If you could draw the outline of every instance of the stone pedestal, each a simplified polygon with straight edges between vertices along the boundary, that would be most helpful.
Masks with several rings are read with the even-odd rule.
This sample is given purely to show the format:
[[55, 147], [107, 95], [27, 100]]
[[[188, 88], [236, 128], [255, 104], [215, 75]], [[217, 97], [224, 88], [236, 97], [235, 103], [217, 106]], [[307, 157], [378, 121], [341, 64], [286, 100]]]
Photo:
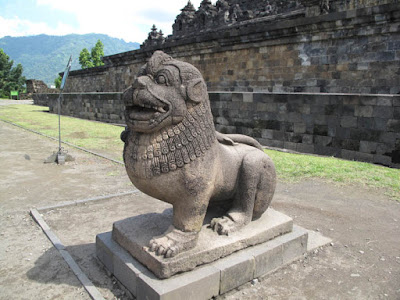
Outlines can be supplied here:
[[[262, 218], [231, 236], [219, 236], [208, 228], [203, 228], [198, 245], [193, 249], [170, 259], [161, 258], [145, 251], [146, 244], [150, 238], [163, 232], [170, 223], [170, 214], [167, 210], [162, 214], [151, 214], [127, 219], [115, 223], [113, 231], [97, 235], [96, 242], [96, 250], [99, 258], [110, 272], [138, 299], [207, 299], [235, 288], [253, 279], [264, 275], [298, 258], [308, 251], [311, 243], [315, 248], [331, 241], [314, 234], [310, 235], [313, 241], [309, 241], [309, 232], [303, 228], [293, 225], [292, 219], [269, 208]], [[154, 225], [149, 227], [139, 227], [144, 222]], [[172, 277], [165, 279], [160, 279], [154, 274]], [[135, 255], [137, 259], [133, 258], [131, 254]]]
[[249, 224], [241, 230], [228, 236], [221, 236], [209, 228], [210, 219], [215, 215], [212, 211], [207, 214], [206, 220], [200, 233], [196, 247], [171, 258], [165, 258], [158, 256], [153, 252], [148, 252], [147, 246], [149, 242], [154, 236], [158, 236], [164, 233], [172, 222], [172, 209], [168, 209], [161, 214], [147, 214], [134, 217], [119, 221], [114, 223], [112, 234], [112, 238], [135, 258], [149, 269], [159, 278], [168, 278], [175, 274], [193, 270], [196, 266], [206, 264], [227, 256], [242, 249], [259, 244], [291, 231], [293, 226], [292, 218], [269, 208], [261, 218]]

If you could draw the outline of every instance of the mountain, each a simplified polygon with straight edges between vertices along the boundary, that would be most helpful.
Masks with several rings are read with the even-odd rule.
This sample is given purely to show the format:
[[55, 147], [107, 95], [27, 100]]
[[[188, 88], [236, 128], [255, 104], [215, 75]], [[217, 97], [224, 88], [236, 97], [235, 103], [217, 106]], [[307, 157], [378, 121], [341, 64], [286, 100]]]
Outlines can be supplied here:
[[138, 49], [140, 45], [137, 43], [126, 43], [123, 39], [113, 38], [103, 34], [85, 34], [83, 35], [73, 34], [62, 36], [51, 36], [42, 34], [42, 35], [19, 37], [13, 37], [7, 36], [0, 39], [0, 46], [10, 58], [10, 60], [14, 60], [14, 66], [21, 62], [23, 69], [23, 75], [28, 79], [37, 79], [42, 80], [48, 85], [54, 85], [54, 81], [58, 74], [64, 70], [71, 54], [73, 58], [72, 69], [81, 69], [79, 62], [79, 53], [83, 48], [87, 48], [90, 53], [91, 49], [96, 43], [99, 38], [104, 45], [104, 54], [109, 55]]

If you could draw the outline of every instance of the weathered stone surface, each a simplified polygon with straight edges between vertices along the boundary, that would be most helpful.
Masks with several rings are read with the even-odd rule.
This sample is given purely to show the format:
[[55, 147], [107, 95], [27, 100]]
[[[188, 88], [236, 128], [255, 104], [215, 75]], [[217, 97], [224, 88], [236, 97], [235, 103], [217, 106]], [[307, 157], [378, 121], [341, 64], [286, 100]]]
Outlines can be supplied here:
[[[141, 191], [155, 198], [173, 205], [173, 218], [169, 227], [149, 241], [147, 250], [165, 258], [170, 258], [195, 247], [209, 205], [214, 205], [228, 209], [210, 221], [211, 228], [220, 235], [229, 235], [261, 217], [267, 209], [272, 199], [276, 184], [275, 168], [271, 160], [256, 140], [248, 136], [238, 134], [226, 135], [215, 131], [206, 85], [199, 70], [187, 63], [176, 60], [160, 51], [156, 51], [139, 73], [135, 82], [123, 95], [125, 107], [125, 119], [127, 126], [121, 137], [125, 143], [124, 152], [124, 159], [126, 170], [131, 181]], [[233, 109], [229, 116], [240, 107], [239, 101], [232, 101]], [[171, 275], [175, 272], [172, 267]], [[262, 137], [260, 133], [254, 135]]]
[[201, 300], [210, 299], [219, 294], [219, 286], [220, 270], [211, 266], [205, 266], [193, 271], [164, 280], [160, 280], [148, 272], [139, 275], [137, 290], [138, 288], [137, 299], [161, 300], [190, 299]]
[[242, 285], [247, 282], [251, 281], [254, 277], [254, 272], [255, 264], [254, 257], [245, 253], [240, 252], [235, 253], [225, 258], [220, 259], [211, 265], [221, 271], [220, 272], [220, 294], [223, 294], [229, 291]]
[[[258, 220], [254, 221], [239, 231], [227, 236], [220, 236], [209, 228], [209, 223], [204, 225], [200, 233], [196, 247], [171, 258], [165, 258], [148, 251], [148, 245], [150, 240], [154, 236], [160, 235], [167, 230], [171, 222], [172, 216], [171, 210], [167, 210], [162, 214], [148, 214], [131, 218], [114, 223], [113, 230], [113, 239], [160, 278], [167, 278], [176, 273], [192, 270], [198, 265], [209, 263], [232, 253], [250, 246], [262, 243], [275, 237], [291, 231], [293, 225], [292, 219], [272, 209], [268, 209]], [[207, 221], [211, 221], [212, 214], [210, 214]]]

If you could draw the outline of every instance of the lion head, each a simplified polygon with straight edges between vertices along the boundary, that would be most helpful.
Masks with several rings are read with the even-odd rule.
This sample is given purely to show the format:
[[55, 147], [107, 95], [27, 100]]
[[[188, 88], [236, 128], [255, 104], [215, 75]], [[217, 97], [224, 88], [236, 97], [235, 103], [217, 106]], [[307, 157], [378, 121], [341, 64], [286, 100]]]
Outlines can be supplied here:
[[206, 85], [199, 70], [190, 64], [176, 60], [161, 51], [156, 51], [150, 59], [147, 64], [142, 67], [133, 85], [124, 92], [123, 97], [124, 103], [126, 107], [125, 114], [126, 123], [129, 129], [136, 132], [150, 133], [159, 131], [163, 128], [173, 125], [176, 125], [183, 121], [188, 111], [201, 103], [208, 102], [208, 97]]

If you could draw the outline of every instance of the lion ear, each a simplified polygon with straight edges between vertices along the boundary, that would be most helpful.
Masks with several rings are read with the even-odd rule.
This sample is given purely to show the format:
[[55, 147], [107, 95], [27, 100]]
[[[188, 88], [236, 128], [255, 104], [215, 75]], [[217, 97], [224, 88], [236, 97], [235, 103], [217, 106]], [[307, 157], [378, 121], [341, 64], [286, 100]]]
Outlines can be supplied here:
[[204, 99], [207, 92], [207, 88], [204, 82], [201, 78], [196, 78], [198, 79], [193, 79], [188, 82], [187, 87], [187, 95], [190, 100], [197, 103], [201, 102]]

